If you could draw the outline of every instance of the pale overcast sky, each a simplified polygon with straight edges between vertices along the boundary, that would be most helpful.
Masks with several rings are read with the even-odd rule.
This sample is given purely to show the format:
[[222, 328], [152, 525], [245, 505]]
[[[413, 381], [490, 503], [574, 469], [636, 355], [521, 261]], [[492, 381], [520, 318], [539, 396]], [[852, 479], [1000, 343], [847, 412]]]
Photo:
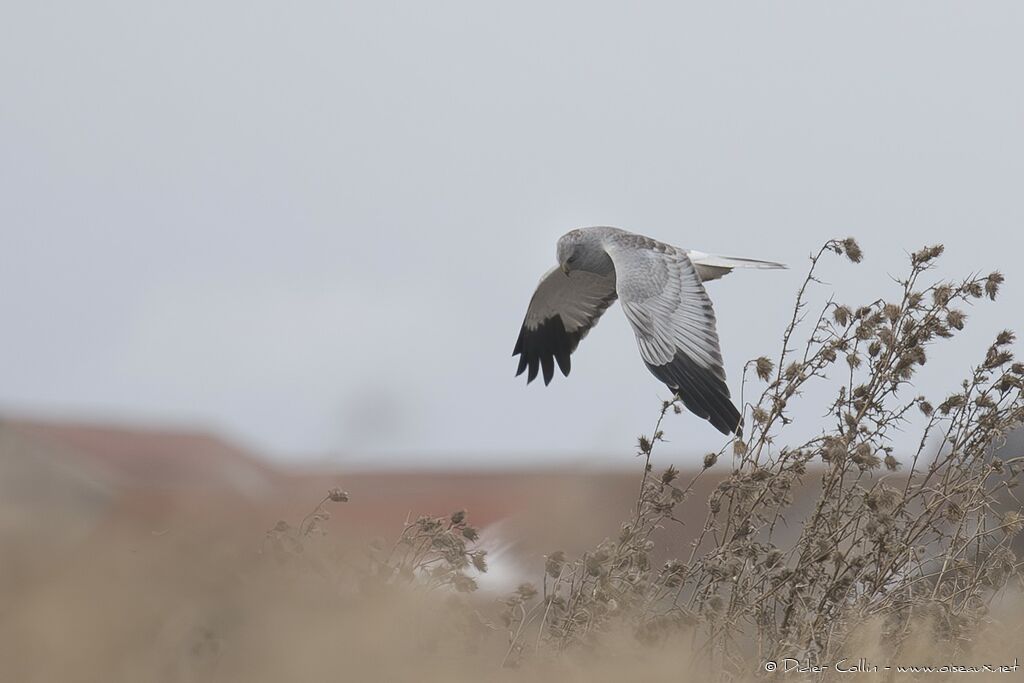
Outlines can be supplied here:
[[[886, 294], [908, 251], [938, 240], [948, 245], [942, 273], [1002, 269], [1008, 277], [1002, 302], [977, 306], [968, 335], [937, 355], [922, 388], [950, 388], [1001, 326], [1023, 328], [1024, 292], [1024, 5], [1017, 2], [732, 3], [460, 2], [5, 2], [0, 18], [0, 413], [208, 424], [282, 458], [321, 454], [416, 466], [568, 462], [590, 453], [609, 462], [628, 460], [636, 434], [648, 430], [666, 390], [646, 371], [618, 305], [579, 347], [570, 379], [526, 387], [510, 355], [532, 288], [554, 261], [554, 241], [572, 226], [614, 224], [693, 249], [789, 262], [793, 271], [737, 273], [711, 285], [730, 385], [737, 394], [743, 361], [776, 350], [808, 252], [829, 236], [856, 235], [867, 257], [859, 267], [835, 259], [826, 273], [841, 299], [854, 303]], [[674, 450], [698, 455], [723, 441], [704, 421], [681, 415], [666, 428]], [[820, 408], [804, 404], [802, 429], [815, 430]]]

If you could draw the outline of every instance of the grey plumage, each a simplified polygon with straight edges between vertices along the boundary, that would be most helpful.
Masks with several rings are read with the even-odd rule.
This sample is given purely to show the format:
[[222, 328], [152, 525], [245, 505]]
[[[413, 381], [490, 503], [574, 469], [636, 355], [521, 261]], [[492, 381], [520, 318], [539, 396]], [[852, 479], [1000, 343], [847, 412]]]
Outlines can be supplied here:
[[558, 266], [545, 274], [532, 298], [512, 355], [520, 355], [517, 375], [526, 372], [529, 383], [541, 372], [546, 385], [553, 379], [555, 363], [566, 377], [570, 369], [570, 355], [604, 312], [618, 298], [636, 336], [640, 354], [650, 371], [676, 393], [690, 411], [711, 422], [720, 432], [731, 433], [739, 430], [740, 414], [730, 399], [718, 340], [715, 314], [702, 282], [719, 278], [737, 268], [785, 268], [779, 263], [719, 256], [684, 250], [638, 234], [611, 227], [573, 229], [559, 240], [557, 250]]

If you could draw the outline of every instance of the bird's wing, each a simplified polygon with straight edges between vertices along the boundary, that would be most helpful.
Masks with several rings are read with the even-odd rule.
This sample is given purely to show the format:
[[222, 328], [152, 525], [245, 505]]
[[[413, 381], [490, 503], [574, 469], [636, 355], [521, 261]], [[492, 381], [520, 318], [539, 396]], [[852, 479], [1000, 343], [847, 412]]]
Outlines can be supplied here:
[[602, 314], [616, 299], [615, 275], [600, 276], [580, 270], [572, 271], [567, 275], [556, 266], [542, 278], [530, 302], [513, 354], [520, 356], [517, 376], [528, 369], [528, 383], [537, 377], [539, 366], [542, 370], [545, 385], [553, 378], [555, 361], [565, 377], [570, 373], [570, 354], [578, 347], [579, 342], [596, 323]]
[[639, 235], [626, 234], [609, 238], [604, 245], [615, 266], [617, 292], [624, 311], [634, 330], [642, 358], [652, 373], [676, 393], [690, 411], [707, 420], [723, 433], [737, 432], [741, 416], [731, 401], [723, 367], [713, 308], [694, 265], [683, 251]]

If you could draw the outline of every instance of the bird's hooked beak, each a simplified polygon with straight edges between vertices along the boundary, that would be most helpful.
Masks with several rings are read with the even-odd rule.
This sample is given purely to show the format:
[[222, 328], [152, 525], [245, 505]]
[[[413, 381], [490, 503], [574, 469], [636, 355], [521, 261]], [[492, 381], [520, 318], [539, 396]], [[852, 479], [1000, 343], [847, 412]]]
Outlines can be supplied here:
[[570, 271], [570, 269], [567, 261], [563, 261], [560, 265], [560, 268], [563, 273], [567, 276], [569, 275]]

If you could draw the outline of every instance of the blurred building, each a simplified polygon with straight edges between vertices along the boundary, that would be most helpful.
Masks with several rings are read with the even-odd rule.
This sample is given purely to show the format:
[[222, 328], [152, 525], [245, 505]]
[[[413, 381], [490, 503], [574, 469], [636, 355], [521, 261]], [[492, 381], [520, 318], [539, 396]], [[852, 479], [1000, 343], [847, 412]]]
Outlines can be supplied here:
[[29, 570], [74, 546], [101, 525], [120, 516], [157, 518], [204, 498], [256, 499], [268, 493], [277, 474], [259, 457], [215, 435], [203, 432], [4, 418], [0, 422], [0, 544], [8, 558], [16, 557], [26, 561], [8, 561], [0, 565], [0, 574]]

